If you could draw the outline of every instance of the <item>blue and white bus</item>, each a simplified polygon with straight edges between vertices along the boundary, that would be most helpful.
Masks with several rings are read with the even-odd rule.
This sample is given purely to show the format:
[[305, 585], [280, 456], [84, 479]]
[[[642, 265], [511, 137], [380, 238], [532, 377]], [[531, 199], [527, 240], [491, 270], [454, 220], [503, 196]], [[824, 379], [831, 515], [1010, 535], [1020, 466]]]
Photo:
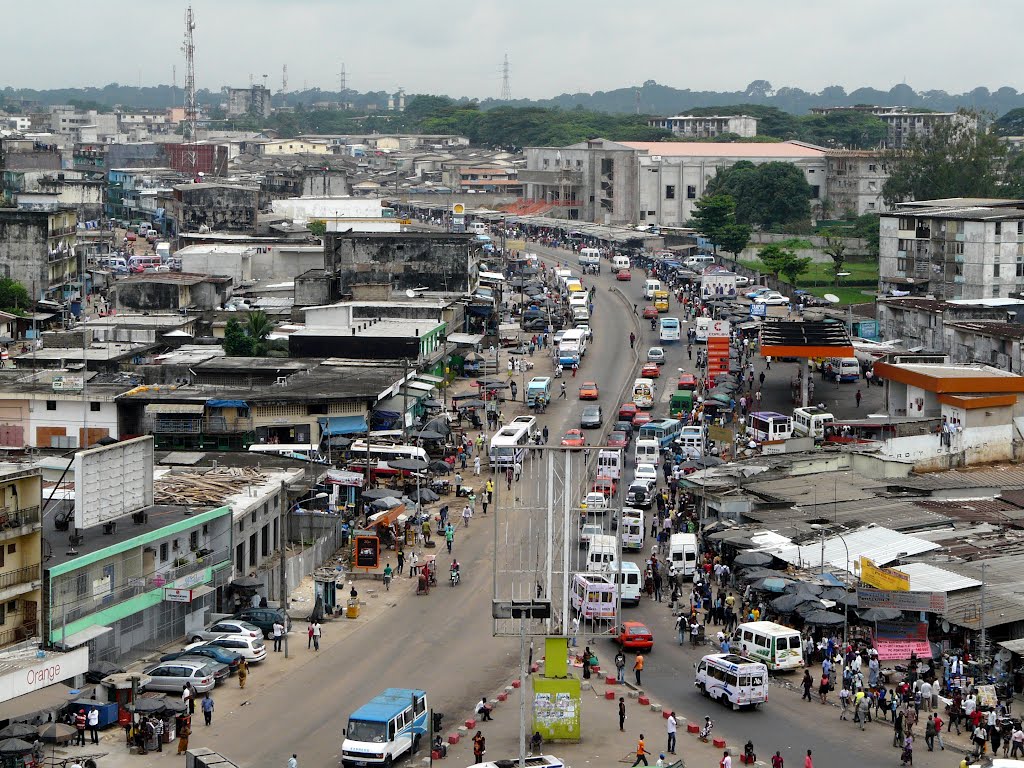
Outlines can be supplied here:
[[396, 759], [405, 754], [414, 752], [425, 735], [429, 746], [429, 708], [426, 691], [415, 689], [389, 688], [353, 712], [343, 733], [345, 737], [342, 746], [342, 767], [347, 768], [363, 768], [375, 766], [391, 766]]
[[638, 439], [658, 440], [661, 450], [669, 447], [675, 439], [679, 436], [682, 425], [682, 421], [675, 419], [664, 419], [666, 420], [653, 421], [646, 424], [642, 425], [639, 431]]
[[680, 340], [680, 322], [678, 318], [672, 317], [665, 317], [660, 319], [660, 323], [659, 337], [662, 344], [671, 343], [676, 342]]
[[524, 461], [530, 444], [533, 424], [528, 422], [521, 422], [517, 420], [501, 428], [491, 439], [489, 450], [489, 461], [491, 470], [506, 469]]

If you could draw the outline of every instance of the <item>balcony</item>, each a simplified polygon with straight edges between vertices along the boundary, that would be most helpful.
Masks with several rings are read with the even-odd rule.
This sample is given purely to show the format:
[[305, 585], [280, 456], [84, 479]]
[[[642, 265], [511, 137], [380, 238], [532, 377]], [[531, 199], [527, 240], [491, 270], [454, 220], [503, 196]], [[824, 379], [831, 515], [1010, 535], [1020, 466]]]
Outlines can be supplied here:
[[74, 234], [76, 233], [76, 226], [72, 225], [73, 226], [59, 227], [55, 227], [50, 230], [48, 236], [50, 238], [62, 237]]
[[20, 509], [0, 509], [0, 538], [7, 532], [27, 526], [39, 525], [40, 521], [40, 505], [33, 506]]
[[9, 571], [0, 572], [0, 595], [3, 595], [2, 591], [14, 586], [22, 584], [31, 584], [41, 579], [40, 562], [35, 564], [16, 569]]
[[203, 421], [202, 418], [155, 418], [153, 419], [147, 419], [145, 425], [146, 431], [156, 434], [202, 434]]
[[231, 434], [235, 433], [248, 432], [253, 430], [253, 419], [249, 417], [226, 418], [221, 416], [211, 416], [204, 419], [203, 431], [207, 434]]
[[583, 181], [583, 173], [578, 171], [559, 169], [533, 170], [519, 170], [517, 180], [521, 183], [530, 183], [555, 186], [564, 186], [568, 187], [581, 185]]

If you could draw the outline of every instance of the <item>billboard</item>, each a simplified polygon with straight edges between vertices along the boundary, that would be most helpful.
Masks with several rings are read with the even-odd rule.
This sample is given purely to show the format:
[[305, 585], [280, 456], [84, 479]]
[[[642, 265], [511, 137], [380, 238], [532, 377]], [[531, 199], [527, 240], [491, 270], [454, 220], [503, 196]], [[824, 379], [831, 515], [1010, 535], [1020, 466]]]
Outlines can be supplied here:
[[73, 466], [75, 477], [75, 528], [84, 529], [115, 520], [153, 505], [154, 444], [152, 436], [144, 436], [110, 445], [79, 451], [75, 454]]
[[901, 571], [891, 568], [879, 568], [869, 559], [862, 556], [860, 560], [860, 578], [864, 583], [882, 590], [897, 591], [909, 591], [910, 587], [909, 575]]
[[874, 643], [880, 660], [903, 660], [910, 659], [913, 654], [920, 658], [932, 658], [932, 651], [927, 632], [929, 625], [925, 622], [881, 622], [876, 622], [876, 634]]
[[905, 611], [923, 611], [941, 614], [946, 612], [947, 606], [947, 597], [945, 592], [920, 592], [896, 590], [881, 590], [862, 587], [858, 587], [857, 591], [858, 601], [858, 609], [862, 610], [870, 608], [892, 608]]

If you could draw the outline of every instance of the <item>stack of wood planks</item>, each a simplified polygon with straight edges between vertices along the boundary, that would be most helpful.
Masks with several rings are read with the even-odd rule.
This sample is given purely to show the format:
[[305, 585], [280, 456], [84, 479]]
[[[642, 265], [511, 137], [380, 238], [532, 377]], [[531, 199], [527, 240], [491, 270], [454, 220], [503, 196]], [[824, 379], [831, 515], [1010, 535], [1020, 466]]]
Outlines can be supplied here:
[[253, 468], [225, 467], [218, 467], [207, 470], [168, 473], [154, 482], [154, 503], [159, 504], [176, 505], [192, 507], [212, 507], [221, 505], [227, 497], [239, 493], [248, 485], [260, 485], [266, 482], [266, 477], [260, 470]]

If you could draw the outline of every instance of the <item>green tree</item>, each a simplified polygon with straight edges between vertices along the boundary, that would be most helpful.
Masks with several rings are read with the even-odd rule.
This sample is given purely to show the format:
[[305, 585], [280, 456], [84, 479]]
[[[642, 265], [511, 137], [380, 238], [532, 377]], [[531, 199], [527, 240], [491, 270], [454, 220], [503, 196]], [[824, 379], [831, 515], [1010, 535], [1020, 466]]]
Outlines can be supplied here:
[[26, 288], [18, 282], [10, 278], [2, 278], [0, 281], [0, 310], [6, 311], [12, 313], [19, 314], [30, 309], [32, 305], [31, 298]]
[[994, 132], [1001, 136], [1019, 136], [1024, 135], [1024, 108], [1016, 108], [1006, 113], [994, 121], [992, 128]]
[[752, 229], [748, 224], [730, 223], [720, 228], [717, 234], [715, 243], [725, 251], [734, 254], [734, 257], [738, 259], [741, 252], [747, 245], [750, 239], [752, 233]]
[[825, 244], [823, 251], [832, 259], [836, 285], [838, 288], [838, 273], [842, 271], [846, 256], [847, 245], [843, 234], [834, 229], [826, 229], [820, 233], [825, 239]]
[[326, 231], [326, 222], [322, 220], [312, 220], [307, 222], [306, 226], [310, 233], [319, 238], [325, 237]]
[[248, 312], [245, 329], [248, 337], [252, 343], [253, 354], [256, 356], [265, 356], [267, 347], [266, 340], [273, 330], [273, 323], [262, 309]]
[[863, 112], [837, 111], [824, 115], [810, 115], [799, 118], [798, 136], [800, 140], [825, 146], [865, 149], [877, 147], [887, 134], [887, 125], [873, 114]]
[[725, 227], [735, 223], [735, 202], [732, 197], [727, 194], [705, 195], [696, 202], [694, 214], [688, 224], [710, 240], [718, 248], [720, 236]]
[[880, 233], [879, 228], [879, 215], [869, 213], [860, 216], [854, 220], [853, 226], [851, 232], [851, 236], [863, 239], [867, 241], [868, 250], [876, 259], [879, 254]]
[[249, 357], [253, 356], [254, 350], [254, 340], [248, 336], [237, 319], [233, 318], [228, 320], [225, 330], [224, 345], [225, 352], [229, 356], [234, 356]]
[[769, 244], [761, 248], [759, 252], [759, 258], [766, 269], [777, 279], [780, 274], [784, 275], [790, 283], [795, 284], [800, 275], [807, 270], [813, 260], [809, 257], [798, 257], [796, 252], [779, 244]]
[[719, 171], [707, 185], [707, 193], [713, 195], [726, 194], [734, 199], [736, 222], [768, 229], [773, 226], [805, 221], [810, 218], [810, 200], [812, 191], [801, 170], [792, 164], [783, 162], [772, 162], [756, 165], [748, 161], [742, 161]]
[[[1000, 172], [1006, 157], [1006, 147], [995, 133], [990, 131], [977, 131], [965, 124], [939, 124], [930, 135], [915, 138], [904, 151], [892, 152], [888, 160], [890, 175], [883, 187], [883, 198], [888, 206], [904, 201], [964, 197], [994, 197], [1000, 194]], [[976, 117], [973, 113], [961, 113]]]

